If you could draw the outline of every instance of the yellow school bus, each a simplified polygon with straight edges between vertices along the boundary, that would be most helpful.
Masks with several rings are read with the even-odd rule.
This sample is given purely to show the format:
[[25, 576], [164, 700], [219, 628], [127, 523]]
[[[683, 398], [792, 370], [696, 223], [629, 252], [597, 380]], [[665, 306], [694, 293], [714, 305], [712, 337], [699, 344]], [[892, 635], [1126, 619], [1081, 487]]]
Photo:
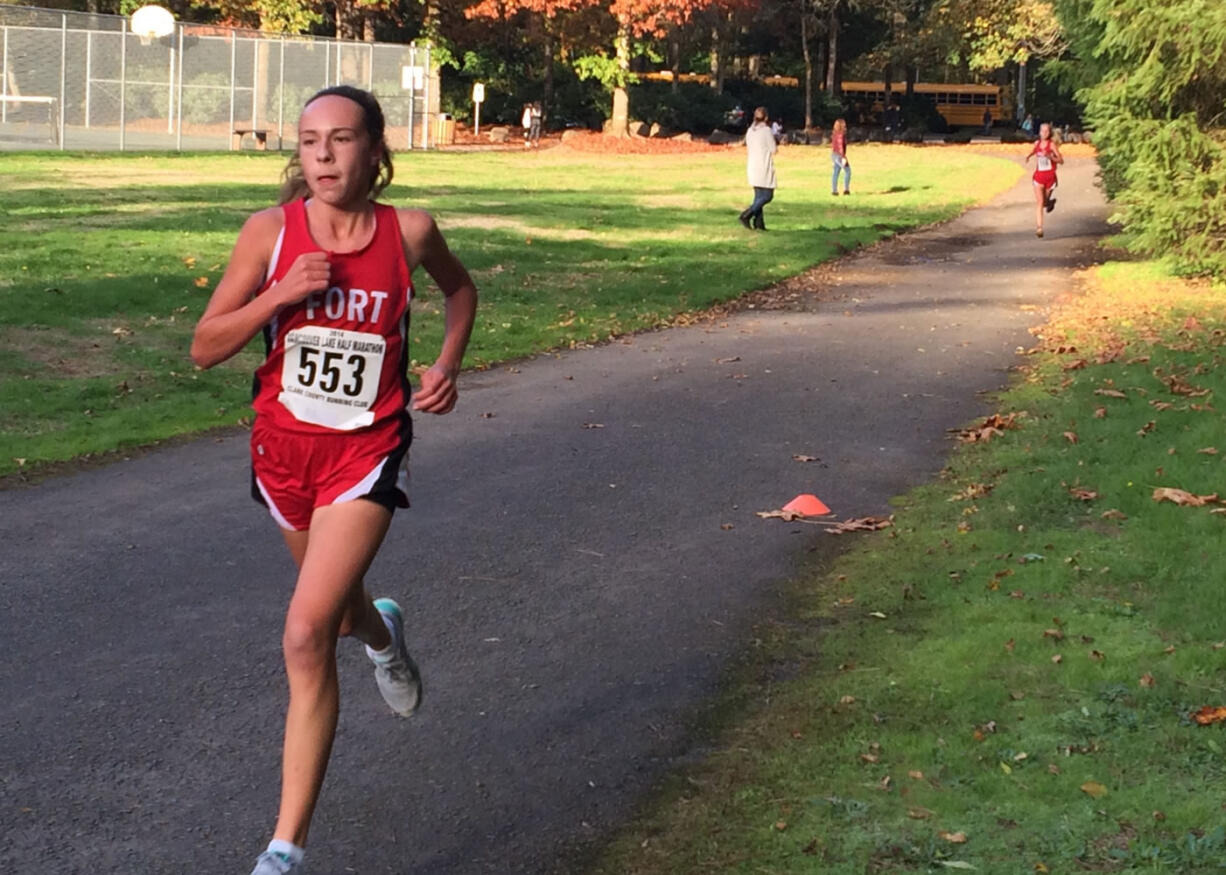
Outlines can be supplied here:
[[[969, 126], [982, 126], [985, 108], [991, 115], [993, 122], [1011, 119], [1011, 108], [1007, 104], [1006, 97], [1001, 86], [958, 83], [915, 83], [914, 90], [916, 94], [928, 97], [933, 101], [938, 111], [950, 125]], [[883, 82], [843, 81], [842, 86], [843, 95], [853, 101], [861, 102], [874, 113], [881, 113], [884, 109], [885, 90]], [[906, 93], [906, 82], [895, 82], [892, 86], [892, 94], [900, 97]]]

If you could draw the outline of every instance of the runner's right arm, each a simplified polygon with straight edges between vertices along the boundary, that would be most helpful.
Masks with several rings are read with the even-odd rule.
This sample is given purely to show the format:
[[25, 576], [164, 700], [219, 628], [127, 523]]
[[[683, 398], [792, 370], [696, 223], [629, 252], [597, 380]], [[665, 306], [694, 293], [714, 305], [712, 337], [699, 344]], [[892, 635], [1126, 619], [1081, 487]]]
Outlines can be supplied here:
[[256, 295], [268, 272], [269, 260], [283, 222], [281, 209], [276, 207], [253, 214], [242, 227], [226, 270], [196, 327], [191, 348], [192, 361], [199, 367], [207, 369], [228, 359], [238, 352], [284, 307], [302, 300], [312, 293], [328, 288], [329, 270], [326, 254], [322, 252], [304, 253], [297, 258], [285, 277], [263, 294]]

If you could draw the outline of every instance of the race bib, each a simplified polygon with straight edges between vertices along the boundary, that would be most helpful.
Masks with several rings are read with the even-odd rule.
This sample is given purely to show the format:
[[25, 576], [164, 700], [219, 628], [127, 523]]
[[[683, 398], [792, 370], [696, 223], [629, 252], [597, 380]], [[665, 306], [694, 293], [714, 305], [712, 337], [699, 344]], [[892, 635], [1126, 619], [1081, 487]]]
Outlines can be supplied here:
[[1038, 170], [1043, 171], [1050, 171], [1053, 166], [1051, 159], [1048, 156], [1040, 154], [1038, 157]]
[[279, 400], [299, 421], [341, 431], [354, 430], [371, 424], [386, 347], [386, 340], [381, 335], [316, 326], [306, 326], [288, 332], [285, 339]]

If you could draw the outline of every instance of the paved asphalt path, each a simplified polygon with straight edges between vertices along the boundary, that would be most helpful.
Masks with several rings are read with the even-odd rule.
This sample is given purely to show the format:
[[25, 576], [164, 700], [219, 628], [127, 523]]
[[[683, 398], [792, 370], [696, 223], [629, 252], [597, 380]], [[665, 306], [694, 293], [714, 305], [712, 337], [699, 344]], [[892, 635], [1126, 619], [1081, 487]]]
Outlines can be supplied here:
[[[578, 855], [608, 835], [669, 767], [692, 752], [692, 721], [800, 561], [842, 543], [812, 528], [754, 517], [802, 492], [815, 492], [842, 516], [887, 512], [887, 499], [939, 471], [950, 444], [944, 431], [986, 411], [980, 392], [1001, 386], [1044, 302], [1063, 288], [1106, 224], [1091, 165], [1082, 159], [1062, 169], [1061, 201], [1043, 241], [1033, 237], [1028, 182], [958, 220], [845, 259], [827, 289], [788, 311], [749, 310], [728, 318], [463, 377], [461, 406], [448, 418], [418, 418], [413, 511], [400, 514], [369, 578], [374, 593], [396, 595], [408, 608], [411, 638], [427, 682], [425, 708], [407, 722], [386, 714], [360, 647], [346, 641], [339, 657], [343, 697], [339, 731], [308, 857], [313, 873], [546, 873], [578, 871]], [[207, 438], [0, 494], [0, 626], [6, 651], [0, 674], [0, 873], [242, 873], [267, 840], [275, 811], [284, 694], [278, 628], [293, 576], [274, 525], [248, 498], [245, 438]], [[797, 453], [821, 457], [821, 464], [793, 462]]]

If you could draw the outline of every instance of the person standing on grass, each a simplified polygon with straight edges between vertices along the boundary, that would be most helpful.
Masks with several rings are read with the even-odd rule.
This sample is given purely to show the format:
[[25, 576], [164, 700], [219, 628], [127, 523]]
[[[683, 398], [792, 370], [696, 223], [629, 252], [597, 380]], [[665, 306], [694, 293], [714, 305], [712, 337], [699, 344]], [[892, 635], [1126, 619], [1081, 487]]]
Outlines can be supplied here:
[[747, 148], [747, 169], [748, 181], [754, 192], [753, 202], [739, 216], [739, 221], [747, 228], [762, 231], [766, 230], [763, 213], [764, 206], [772, 200], [776, 186], [776, 178], [773, 157], [778, 147], [769, 123], [769, 115], [765, 107], [759, 107], [754, 110], [753, 122], [746, 133], [744, 142]]
[[1057, 143], [1052, 137], [1052, 129], [1050, 124], [1045, 122], [1039, 126], [1039, 138], [1026, 158], [1027, 165], [1032, 157], [1036, 158], [1036, 169], [1032, 177], [1036, 208], [1036, 236], [1042, 238], [1044, 234], [1044, 213], [1052, 211], [1057, 203], [1053, 193], [1058, 184], [1056, 166], [1064, 162]]
[[298, 572], [281, 636], [290, 693], [283, 748], [280, 808], [271, 843], [258, 858], [252, 875], [280, 875], [299, 870], [310, 824], [325, 775], [338, 718], [337, 639], [347, 635], [365, 644], [382, 697], [395, 713], [408, 717], [421, 702], [421, 675], [407, 650], [402, 609], [393, 599], [371, 600], [363, 581], [389, 526], [395, 507], [408, 507], [406, 458], [410, 440], [407, 333], [413, 270], [423, 266], [446, 296], [446, 328], [439, 357], [423, 375], [411, 408], [424, 413], [447, 414], [457, 402], [456, 380], [475, 317], [477, 292], [467, 271], [449, 249], [432, 218], [424, 211], [395, 208], [374, 200], [391, 181], [394, 168], [384, 137], [384, 115], [373, 94], [348, 86], [323, 89], [307, 101], [299, 119], [299, 147], [287, 166], [279, 205], [253, 214], [243, 226], [224, 274], [196, 327], [190, 355], [204, 369], [232, 358], [258, 333], [265, 335], [266, 359], [255, 373], [251, 492], [277, 522]]
[[531, 128], [533, 113], [533, 107], [531, 103], [525, 103], [521, 119], [521, 123], [524, 133], [524, 148], [531, 148]]
[[530, 145], [535, 148], [539, 148], [543, 118], [543, 108], [540, 101], [534, 101], [529, 108], [529, 128], [528, 137]]
[[834, 122], [831, 138], [831, 150], [833, 167], [832, 184], [832, 195], [838, 196], [840, 173], [844, 174], [844, 195], [850, 195], [851, 168], [846, 153], [846, 132], [847, 126], [845, 120], [841, 118]]

